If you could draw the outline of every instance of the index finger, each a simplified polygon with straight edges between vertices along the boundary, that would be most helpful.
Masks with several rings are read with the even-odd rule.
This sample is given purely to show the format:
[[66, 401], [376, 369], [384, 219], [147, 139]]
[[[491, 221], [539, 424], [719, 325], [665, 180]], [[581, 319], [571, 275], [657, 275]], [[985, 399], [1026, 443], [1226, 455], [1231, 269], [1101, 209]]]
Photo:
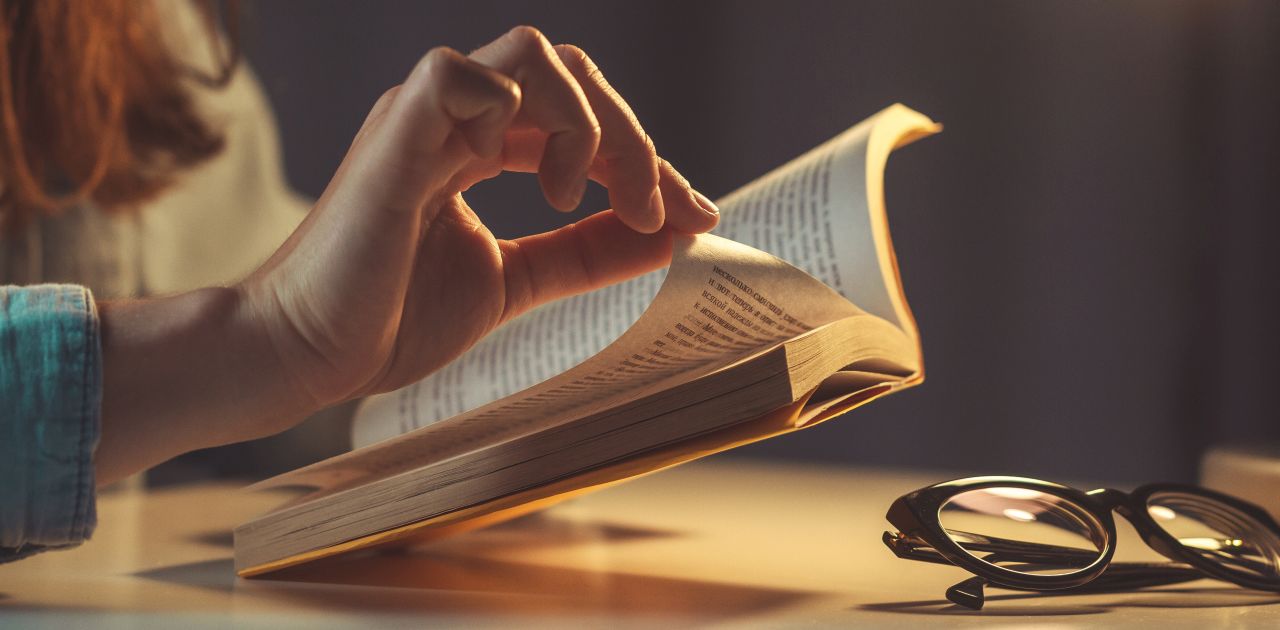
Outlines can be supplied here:
[[538, 171], [540, 182], [550, 204], [559, 210], [568, 211], [576, 208], [584, 193], [589, 170], [600, 143], [600, 127], [579, 84], [565, 67], [545, 37], [533, 27], [521, 26], [515, 28], [493, 42], [471, 53], [470, 57], [512, 78], [521, 88], [523, 99], [517, 122], [526, 121], [548, 134]]

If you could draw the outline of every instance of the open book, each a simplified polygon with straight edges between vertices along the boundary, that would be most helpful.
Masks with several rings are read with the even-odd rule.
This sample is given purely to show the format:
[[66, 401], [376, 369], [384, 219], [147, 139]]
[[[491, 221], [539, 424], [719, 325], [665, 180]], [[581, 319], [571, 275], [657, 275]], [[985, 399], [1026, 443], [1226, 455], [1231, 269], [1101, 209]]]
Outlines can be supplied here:
[[308, 494], [235, 529], [235, 562], [239, 575], [250, 576], [358, 548], [434, 538], [512, 518], [582, 492], [750, 442], [816, 424], [880, 396], [921, 382], [923, 369], [918, 332], [902, 290], [884, 212], [883, 174], [890, 151], [939, 129], [928, 117], [896, 104], [719, 201], [722, 217], [715, 235], [677, 236], [669, 268], [597, 291], [545, 305], [507, 323], [454, 362], [415, 385], [365, 401], [353, 422], [355, 450], [262, 482], [256, 487], [303, 486]]

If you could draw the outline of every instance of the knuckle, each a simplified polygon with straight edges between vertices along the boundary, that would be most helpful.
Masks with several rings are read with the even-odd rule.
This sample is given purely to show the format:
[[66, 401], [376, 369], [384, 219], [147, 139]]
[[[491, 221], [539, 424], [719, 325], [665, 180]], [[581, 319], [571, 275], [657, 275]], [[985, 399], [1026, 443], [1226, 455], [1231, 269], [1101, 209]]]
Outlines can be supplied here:
[[571, 72], [575, 76], [584, 82], [590, 82], [598, 86], [607, 93], [614, 93], [598, 65], [580, 48], [572, 44], [556, 45], [557, 53], [563, 63]]
[[429, 86], [434, 85], [447, 81], [457, 66], [460, 55], [450, 47], [444, 46], [436, 46], [420, 58], [403, 85], [413, 93], [421, 93], [428, 90]]
[[512, 80], [508, 79], [501, 82], [500, 87], [498, 92], [501, 105], [505, 110], [514, 111], [519, 108], [522, 100], [523, 94], [519, 84]]
[[562, 62], [571, 69], [579, 70], [584, 73], [589, 72], [591, 67], [594, 65], [584, 51], [576, 45], [568, 44], [561, 44], [554, 47]]
[[651, 139], [647, 134], [641, 133], [642, 141], [638, 157], [646, 167], [639, 176], [639, 180], [647, 187], [656, 187], [660, 182], [661, 177], [660, 172], [661, 168], [660, 159], [657, 154], [655, 145]]
[[667, 174], [681, 187], [687, 189], [692, 188], [690, 183], [667, 159], [659, 159], [659, 166], [660, 172]]
[[586, 80], [592, 82], [604, 90], [608, 94], [613, 95], [613, 90], [605, 78], [602, 71], [594, 64], [590, 64], [587, 68], [585, 74]]
[[584, 102], [582, 107], [574, 108], [570, 113], [573, 132], [580, 137], [588, 140], [598, 146], [603, 136], [602, 126], [594, 112]]
[[576, 95], [577, 104], [566, 111], [573, 126], [579, 130], [584, 136], [591, 137], [598, 141], [602, 135], [601, 125], [597, 116], [584, 96], [579, 91]]
[[535, 283], [526, 252], [518, 241], [504, 241], [505, 247], [499, 247], [503, 260], [503, 268], [506, 275], [506, 291], [504, 295], [504, 306], [501, 320], [506, 321], [528, 310], [534, 301]]
[[590, 116], [585, 125], [583, 135], [592, 143], [598, 147], [601, 141], [603, 135], [601, 126], [598, 121], [594, 116]]
[[641, 132], [641, 151], [644, 157], [656, 165], [657, 163], [657, 153], [655, 144], [649, 135]]
[[527, 25], [520, 25], [513, 28], [506, 35], [519, 45], [523, 47], [541, 49], [546, 47], [549, 43], [544, 35], [537, 28]]
[[430, 49], [419, 61], [414, 70], [413, 75], [428, 80], [433, 77], [445, 77], [456, 65], [461, 56], [458, 52], [448, 47], [441, 46]]
[[379, 97], [375, 103], [375, 109], [384, 106], [388, 105], [394, 101], [396, 97], [402, 89], [402, 85], [396, 85], [384, 91]]

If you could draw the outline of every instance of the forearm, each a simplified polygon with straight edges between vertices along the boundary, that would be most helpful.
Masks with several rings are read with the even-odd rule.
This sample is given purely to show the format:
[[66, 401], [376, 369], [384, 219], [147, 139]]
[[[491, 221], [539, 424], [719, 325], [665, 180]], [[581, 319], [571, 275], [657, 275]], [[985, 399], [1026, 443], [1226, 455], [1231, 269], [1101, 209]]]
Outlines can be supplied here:
[[290, 427], [311, 412], [311, 405], [291, 387], [270, 344], [235, 289], [209, 288], [164, 298], [99, 303], [103, 360], [102, 438], [94, 456], [97, 484], [103, 485], [191, 450], [261, 437]]

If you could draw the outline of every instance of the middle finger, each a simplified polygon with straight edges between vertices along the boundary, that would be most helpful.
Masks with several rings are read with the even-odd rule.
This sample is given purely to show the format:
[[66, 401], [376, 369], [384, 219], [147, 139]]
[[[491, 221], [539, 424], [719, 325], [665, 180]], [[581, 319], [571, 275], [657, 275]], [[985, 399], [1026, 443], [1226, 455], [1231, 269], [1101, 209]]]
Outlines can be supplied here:
[[517, 120], [525, 120], [548, 135], [538, 168], [539, 179], [549, 204], [560, 210], [569, 211], [577, 207], [585, 190], [588, 173], [600, 143], [600, 126], [580, 86], [565, 67], [545, 37], [533, 27], [517, 27], [498, 39], [472, 53], [471, 58], [509, 76], [519, 84], [523, 95], [520, 115]]

